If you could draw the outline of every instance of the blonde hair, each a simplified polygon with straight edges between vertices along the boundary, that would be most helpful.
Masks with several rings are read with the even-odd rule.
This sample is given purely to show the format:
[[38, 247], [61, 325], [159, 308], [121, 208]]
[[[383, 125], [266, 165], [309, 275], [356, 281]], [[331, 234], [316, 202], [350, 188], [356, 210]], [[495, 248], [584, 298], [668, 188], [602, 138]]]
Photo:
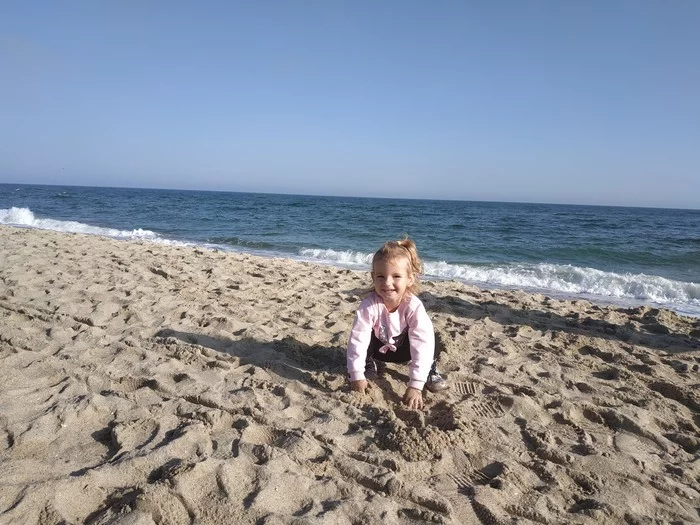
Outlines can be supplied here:
[[[404, 258], [409, 262], [409, 271], [413, 280], [413, 284], [406, 290], [416, 296], [420, 290], [419, 276], [423, 275], [423, 264], [419, 256], [415, 242], [406, 236], [405, 238], [397, 241], [387, 241], [374, 255], [372, 261], [372, 275], [374, 272], [375, 263], [382, 261], [389, 261]], [[372, 286], [371, 290], [375, 289]]]

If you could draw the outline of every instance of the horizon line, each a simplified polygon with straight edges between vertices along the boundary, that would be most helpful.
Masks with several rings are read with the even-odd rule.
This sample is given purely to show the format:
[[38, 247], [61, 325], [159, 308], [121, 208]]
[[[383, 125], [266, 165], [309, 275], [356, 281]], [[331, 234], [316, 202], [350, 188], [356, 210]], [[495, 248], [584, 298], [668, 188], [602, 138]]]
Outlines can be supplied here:
[[20, 183], [14, 182], [0, 182], [0, 185], [64, 187], [108, 189], [123, 189], [164, 191], [202, 192], [219, 193], [232, 193], [258, 195], [273, 195], [307, 197], [336, 198], [361, 199], [394, 200], [479, 203], [508, 204], [570, 206], [612, 208], [649, 209], [691, 211], [700, 211], [700, 206], [692, 208], [646, 205], [602, 204], [559, 202], [525, 201], [511, 200], [484, 200], [449, 198], [399, 197], [390, 197], [359, 195], [342, 195], [282, 192], [276, 191], [249, 191], [216, 189], [194, 189], [190, 188], [135, 186], [95, 185], [77, 184]]

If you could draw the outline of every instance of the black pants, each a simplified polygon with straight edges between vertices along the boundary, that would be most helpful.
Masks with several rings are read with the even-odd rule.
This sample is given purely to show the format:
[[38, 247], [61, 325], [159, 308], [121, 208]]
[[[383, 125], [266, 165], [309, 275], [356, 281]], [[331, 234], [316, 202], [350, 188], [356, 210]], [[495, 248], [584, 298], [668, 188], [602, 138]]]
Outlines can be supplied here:
[[[411, 361], [410, 343], [407, 330], [403, 332], [394, 339], [394, 345], [397, 351], [387, 351], [385, 354], [378, 351], [385, 344], [375, 336], [374, 331], [372, 331], [371, 338], [367, 354], [367, 360], [372, 359], [379, 361], [397, 363], [403, 363]], [[430, 374], [437, 373], [436, 368], [436, 362], [439, 356], [441, 349], [436, 348], [433, 362], [431, 367]]]

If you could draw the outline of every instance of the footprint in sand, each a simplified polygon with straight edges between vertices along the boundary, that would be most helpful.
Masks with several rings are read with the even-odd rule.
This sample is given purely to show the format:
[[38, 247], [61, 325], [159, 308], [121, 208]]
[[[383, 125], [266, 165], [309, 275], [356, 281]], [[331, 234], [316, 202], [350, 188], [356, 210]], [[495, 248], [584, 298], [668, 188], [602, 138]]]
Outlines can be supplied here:
[[157, 436], [161, 433], [161, 426], [159, 422], [152, 419], [143, 419], [130, 422], [120, 423], [116, 424], [111, 430], [111, 442], [116, 448], [115, 454], [121, 451], [138, 450], [142, 449], [154, 441]]
[[480, 417], [493, 419], [502, 417], [506, 414], [508, 406], [507, 402], [498, 395], [483, 395], [483, 385], [471, 382], [458, 381], [454, 383], [454, 389], [462, 398], [459, 403], [468, 410]]
[[480, 469], [475, 469], [469, 460], [469, 455], [465, 452], [457, 450], [451, 455], [456, 471], [437, 477], [433, 488], [449, 502], [448, 515], [457, 523], [468, 523], [501, 524], [512, 523], [514, 516], [524, 516], [524, 512], [512, 512], [502, 504], [508, 499], [502, 490], [504, 478], [508, 476], [509, 469], [503, 462], [494, 462]]

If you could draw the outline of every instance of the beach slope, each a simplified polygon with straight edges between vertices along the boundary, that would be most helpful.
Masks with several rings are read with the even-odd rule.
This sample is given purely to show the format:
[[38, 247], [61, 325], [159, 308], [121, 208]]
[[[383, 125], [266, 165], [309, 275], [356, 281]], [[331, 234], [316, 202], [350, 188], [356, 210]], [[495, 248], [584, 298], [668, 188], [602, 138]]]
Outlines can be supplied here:
[[364, 394], [351, 393], [346, 380], [344, 350], [354, 312], [369, 281], [367, 273], [278, 259], [36, 230], [0, 227], [0, 524], [300, 524], [519, 523], [640, 524], [700, 522], [700, 321], [649, 307], [624, 309], [512, 291], [488, 291], [454, 282], [425, 282], [421, 296], [435, 325], [438, 345], [443, 349], [441, 369], [452, 385], [446, 394], [425, 394], [425, 411], [407, 411], [400, 403], [407, 377], [406, 367], [394, 366]]

